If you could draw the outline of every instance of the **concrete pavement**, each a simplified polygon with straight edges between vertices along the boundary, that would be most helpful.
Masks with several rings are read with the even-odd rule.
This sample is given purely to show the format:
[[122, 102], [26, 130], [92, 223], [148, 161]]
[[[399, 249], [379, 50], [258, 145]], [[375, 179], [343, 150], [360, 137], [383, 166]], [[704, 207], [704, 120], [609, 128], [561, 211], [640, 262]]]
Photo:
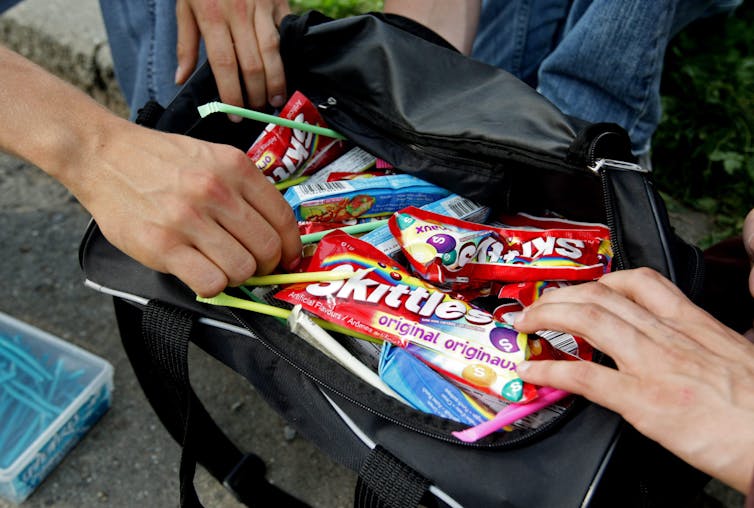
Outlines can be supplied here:
[[[175, 506], [178, 498], [177, 475], [179, 450], [148, 407], [120, 345], [109, 299], [84, 287], [77, 263], [78, 242], [89, 216], [67, 191], [35, 167], [0, 153], [0, 305], [0, 310], [73, 342], [109, 360], [115, 367], [114, 407], [36, 491], [23, 506], [85, 508], [105, 506], [128, 507], [152, 507]], [[335, 464], [304, 440], [295, 437], [244, 381], [203, 355], [193, 354], [191, 367], [195, 388], [219, 422], [241, 446], [256, 450], [268, 462], [270, 478], [315, 506], [326, 507], [350, 506], [355, 475]], [[111, 59], [96, 0], [26, 0], [0, 17], [0, 42], [13, 48], [91, 94], [119, 114], [126, 115], [126, 108], [113, 77]], [[200, 470], [197, 485], [206, 506], [229, 507], [240, 506], [208, 475]], [[698, 238], [707, 226], [702, 216], [684, 213], [674, 215], [675, 224], [689, 237]], [[742, 497], [715, 483], [710, 489], [726, 508], [742, 507]], [[0, 508], [13, 506], [0, 500]]]
[[[70, 341], [110, 361], [115, 368], [114, 406], [25, 503], [25, 507], [93, 508], [106, 506], [143, 508], [176, 506], [178, 502], [178, 479], [179, 449], [150, 410], [121, 347], [109, 298], [84, 287], [77, 259], [78, 243], [89, 219], [88, 214], [64, 188], [33, 166], [0, 153], [0, 310]], [[297, 437], [241, 378], [202, 354], [193, 354], [191, 368], [195, 388], [225, 431], [244, 449], [252, 449], [266, 460], [269, 479], [317, 507], [351, 507], [355, 475], [334, 463], [306, 441]], [[26, 0], [0, 17], [0, 41], [75, 84], [124, 116], [128, 112], [113, 77], [111, 58], [96, 0], [53, 1]], [[233, 508], [241, 506], [209, 475], [200, 469], [196, 484], [201, 497], [207, 507]], [[0, 499], [0, 508], [9, 508], [13, 505]]]

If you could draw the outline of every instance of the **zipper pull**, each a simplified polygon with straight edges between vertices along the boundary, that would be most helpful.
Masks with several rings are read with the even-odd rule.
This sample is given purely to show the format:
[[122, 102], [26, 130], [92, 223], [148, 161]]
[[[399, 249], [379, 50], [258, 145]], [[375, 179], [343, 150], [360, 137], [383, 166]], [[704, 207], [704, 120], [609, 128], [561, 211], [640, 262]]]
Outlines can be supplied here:
[[325, 110], [335, 107], [337, 105], [337, 101], [338, 100], [333, 97], [328, 97], [328, 98], [325, 103], [321, 103], [316, 106], [320, 109]]
[[641, 173], [650, 173], [650, 171], [638, 164], [634, 163], [610, 159], [601, 158], [596, 160], [594, 164], [588, 167], [588, 168], [599, 175], [601, 169], [610, 170], [635, 171]]

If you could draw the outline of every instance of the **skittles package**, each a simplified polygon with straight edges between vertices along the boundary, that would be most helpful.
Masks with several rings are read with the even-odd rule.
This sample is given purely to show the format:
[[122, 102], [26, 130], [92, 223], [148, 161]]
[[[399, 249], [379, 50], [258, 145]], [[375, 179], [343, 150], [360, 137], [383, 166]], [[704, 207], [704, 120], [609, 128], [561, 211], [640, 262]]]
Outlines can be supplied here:
[[[304, 309], [322, 318], [353, 330], [381, 339], [408, 350], [434, 369], [444, 375], [511, 402], [525, 402], [537, 396], [535, 387], [523, 382], [516, 373], [516, 365], [525, 359], [558, 358], [558, 354], [546, 341], [518, 332], [505, 323], [497, 321], [490, 313], [449, 295], [430, 284], [413, 276], [404, 268], [369, 244], [336, 230], [323, 238], [308, 266], [308, 271], [345, 270], [355, 273], [351, 278], [343, 280], [289, 285], [276, 294], [277, 298], [293, 304], [301, 304]], [[539, 355], [533, 356], [531, 345]]]
[[592, 280], [599, 278], [607, 269], [608, 259], [600, 250], [605, 241], [605, 231], [596, 228], [584, 229], [569, 229], [505, 228], [482, 225], [433, 213], [413, 207], [409, 207], [393, 215], [389, 223], [390, 229], [415, 272], [426, 280], [434, 283], [515, 281]]

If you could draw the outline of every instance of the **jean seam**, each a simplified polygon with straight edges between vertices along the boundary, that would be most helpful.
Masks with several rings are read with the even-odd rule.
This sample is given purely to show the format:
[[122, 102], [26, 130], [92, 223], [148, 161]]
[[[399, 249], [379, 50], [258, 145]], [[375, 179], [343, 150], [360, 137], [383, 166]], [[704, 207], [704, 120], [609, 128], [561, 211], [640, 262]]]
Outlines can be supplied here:
[[151, 26], [147, 63], [147, 73], [146, 77], [147, 85], [147, 92], [150, 100], [156, 100], [157, 94], [157, 85], [155, 81], [155, 73], [154, 71], [155, 59], [157, 23], [156, 16], [156, 0], [148, 0], [149, 19]]
[[[653, 74], [656, 72], [662, 72], [657, 67], [659, 61], [658, 56], [660, 54], [659, 43], [661, 39], [667, 41], [667, 37], [661, 37], [661, 34], [669, 34], [675, 13], [666, 17], [665, 24], [662, 28], [655, 31], [652, 43], [653, 48], [650, 65], [651, 72], [649, 76], [645, 76], [642, 81], [645, 83], [654, 81]], [[637, 108], [637, 114], [634, 121], [627, 129], [631, 138], [634, 139], [631, 135], [636, 129], [645, 115], [650, 102], [650, 98], [656, 91], [649, 86], [643, 86], [643, 95], [640, 101], [640, 108]], [[651, 144], [651, 135], [647, 142]], [[664, 50], [661, 52], [664, 54]]]
[[517, 76], [521, 76], [522, 70], [523, 55], [526, 47], [528, 32], [530, 8], [530, 2], [525, 1], [518, 2], [519, 8], [516, 14], [514, 48], [511, 60], [511, 73]]

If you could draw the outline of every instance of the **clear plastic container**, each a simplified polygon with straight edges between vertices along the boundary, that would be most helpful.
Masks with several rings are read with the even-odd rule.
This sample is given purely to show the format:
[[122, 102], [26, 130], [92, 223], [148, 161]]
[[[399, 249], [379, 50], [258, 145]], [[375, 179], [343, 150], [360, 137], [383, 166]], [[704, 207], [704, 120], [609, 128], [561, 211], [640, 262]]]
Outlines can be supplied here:
[[57, 337], [0, 312], [0, 423], [0, 496], [16, 504], [24, 501], [51, 471], [110, 407], [113, 384], [113, 367], [107, 361]]

